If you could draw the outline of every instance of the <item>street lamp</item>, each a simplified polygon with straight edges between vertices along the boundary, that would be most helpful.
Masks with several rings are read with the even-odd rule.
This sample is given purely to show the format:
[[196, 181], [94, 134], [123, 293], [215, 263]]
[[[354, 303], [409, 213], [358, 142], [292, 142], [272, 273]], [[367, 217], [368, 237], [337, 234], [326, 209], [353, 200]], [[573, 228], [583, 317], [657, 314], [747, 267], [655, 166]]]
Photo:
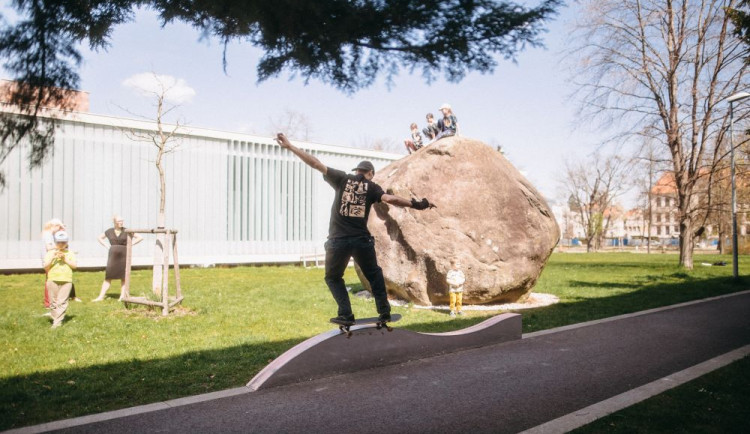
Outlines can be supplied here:
[[732, 224], [733, 268], [733, 276], [735, 280], [738, 279], [738, 239], [737, 228], [736, 205], [735, 161], [734, 156], [733, 125], [733, 111], [734, 103], [750, 97], [750, 93], [746, 92], [739, 92], [732, 95], [726, 99], [730, 105], [730, 150], [731, 172], [731, 192]]

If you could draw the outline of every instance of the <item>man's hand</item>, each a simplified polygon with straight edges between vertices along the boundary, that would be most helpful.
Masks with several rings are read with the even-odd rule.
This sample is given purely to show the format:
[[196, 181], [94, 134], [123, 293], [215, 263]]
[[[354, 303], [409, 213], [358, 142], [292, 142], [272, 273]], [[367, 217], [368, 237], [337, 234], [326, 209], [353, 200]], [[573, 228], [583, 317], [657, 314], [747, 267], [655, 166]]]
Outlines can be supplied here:
[[429, 203], [429, 202], [426, 198], [422, 198], [420, 202], [415, 199], [411, 199], [411, 207], [418, 210], [423, 210], [431, 207], [435, 207], [435, 205]]
[[285, 149], [289, 149], [292, 145], [283, 133], [278, 133], [275, 140], [280, 146], [281, 147]]
[[292, 144], [283, 133], [278, 133], [275, 140], [281, 148], [288, 150], [301, 159], [305, 163], [314, 169], [320, 171], [323, 175], [327, 175], [327, 167], [314, 156], [305, 151], [294, 146]]

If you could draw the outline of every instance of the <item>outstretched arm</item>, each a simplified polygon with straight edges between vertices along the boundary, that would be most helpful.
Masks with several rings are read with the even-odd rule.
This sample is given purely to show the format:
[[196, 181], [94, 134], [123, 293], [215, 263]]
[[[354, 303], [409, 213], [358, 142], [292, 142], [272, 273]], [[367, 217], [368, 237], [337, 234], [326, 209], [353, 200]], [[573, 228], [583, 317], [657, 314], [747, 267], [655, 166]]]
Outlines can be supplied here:
[[275, 140], [282, 148], [287, 149], [293, 153], [309, 166], [319, 171], [325, 176], [327, 173], [327, 167], [314, 156], [292, 145], [283, 133], [278, 133]]
[[409, 200], [398, 196], [387, 194], [383, 194], [381, 197], [381, 201], [389, 204], [401, 207], [408, 207], [413, 208], [419, 210], [423, 210], [431, 207], [435, 207], [435, 205], [430, 203], [425, 197], [420, 201], [413, 199]]

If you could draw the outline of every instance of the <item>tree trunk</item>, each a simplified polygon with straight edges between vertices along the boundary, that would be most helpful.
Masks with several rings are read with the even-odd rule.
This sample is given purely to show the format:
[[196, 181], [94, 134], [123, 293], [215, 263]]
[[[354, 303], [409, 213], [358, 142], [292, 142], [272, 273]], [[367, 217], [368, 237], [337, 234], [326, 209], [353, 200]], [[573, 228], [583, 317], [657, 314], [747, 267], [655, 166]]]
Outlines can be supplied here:
[[[156, 237], [153, 260], [153, 270], [152, 289], [155, 295], [161, 296], [161, 292], [163, 279], [164, 253], [165, 239], [166, 241], [165, 234], [159, 233]], [[158, 228], [164, 228], [165, 222], [165, 218], [164, 213], [160, 213], [158, 219]]]
[[[166, 238], [164, 233], [157, 234], [153, 260], [153, 270], [152, 289], [154, 294], [160, 297], [162, 293], [163, 272], [164, 262], [164, 249]], [[160, 186], [160, 204], [157, 227], [161, 229], [165, 228], [165, 193], [166, 195], [165, 174], [162, 164], [163, 146], [157, 157], [156, 165], [159, 172]]]
[[693, 269], [694, 232], [692, 226], [692, 221], [684, 217], [680, 223], [680, 233], [679, 246], [680, 250], [679, 265], [687, 269]]

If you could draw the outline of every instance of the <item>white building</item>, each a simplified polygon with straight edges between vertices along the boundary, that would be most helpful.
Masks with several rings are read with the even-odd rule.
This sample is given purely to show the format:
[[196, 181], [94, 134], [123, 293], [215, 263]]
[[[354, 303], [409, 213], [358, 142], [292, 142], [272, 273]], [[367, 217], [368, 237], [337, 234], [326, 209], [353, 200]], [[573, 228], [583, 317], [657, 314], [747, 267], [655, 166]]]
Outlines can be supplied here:
[[[280, 148], [272, 138], [195, 128], [184, 127], [180, 129], [179, 149], [166, 157], [167, 189], [167, 228], [178, 229], [179, 260], [181, 264], [299, 262], [302, 255], [322, 254], [334, 191], [325, 183], [320, 173], [309, 168], [291, 153]], [[7, 185], [0, 193], [0, 270], [40, 268], [43, 247], [40, 235], [44, 221], [58, 217], [65, 222], [71, 235], [71, 248], [78, 253], [80, 267], [100, 267], [106, 264], [107, 251], [97, 242], [97, 236], [112, 225], [112, 214], [122, 214], [127, 228], [142, 229], [156, 227], [159, 193], [154, 144], [134, 140], [129, 131], [155, 131], [154, 123], [75, 112], [63, 120], [56, 135], [54, 151], [42, 168], [29, 171], [26, 146], [20, 146], [9, 155], [0, 167], [6, 173]], [[328, 166], [348, 171], [363, 159], [370, 159], [378, 170], [401, 155], [329, 145], [295, 142], [298, 146], [313, 154]], [[146, 234], [146, 241], [134, 247], [134, 265], [146, 265], [151, 261], [153, 237]]]

